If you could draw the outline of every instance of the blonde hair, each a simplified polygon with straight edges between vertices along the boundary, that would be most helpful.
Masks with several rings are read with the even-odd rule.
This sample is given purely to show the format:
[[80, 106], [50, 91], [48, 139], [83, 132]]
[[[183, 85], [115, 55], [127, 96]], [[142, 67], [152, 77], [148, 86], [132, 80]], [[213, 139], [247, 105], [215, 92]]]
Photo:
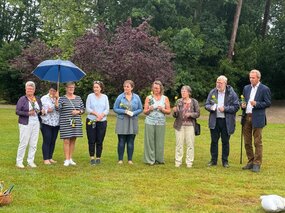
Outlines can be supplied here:
[[67, 82], [65, 85], [66, 88], [70, 86], [75, 86], [75, 83], [73, 82]]
[[157, 80], [153, 82], [152, 86], [152, 88], [155, 84], [160, 86], [160, 94], [163, 95], [164, 93], [164, 87], [162, 83], [160, 82], [162, 81]]
[[131, 80], [125, 80], [123, 84], [124, 87], [126, 84], [130, 84], [133, 89], [135, 85], [133, 81]]

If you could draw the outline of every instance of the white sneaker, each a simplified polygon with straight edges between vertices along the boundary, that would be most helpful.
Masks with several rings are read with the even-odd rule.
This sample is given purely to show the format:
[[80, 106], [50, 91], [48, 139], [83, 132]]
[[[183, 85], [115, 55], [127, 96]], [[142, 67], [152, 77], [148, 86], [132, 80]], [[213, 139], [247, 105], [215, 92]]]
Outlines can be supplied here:
[[28, 166], [32, 168], [36, 168], [38, 166], [33, 162], [29, 163], [28, 162]]
[[192, 164], [187, 164], [187, 168], [192, 168]]
[[176, 163], [175, 162], [175, 167], [179, 168], [181, 165], [182, 164]]
[[16, 167], [20, 168], [21, 169], [25, 168], [26, 167], [22, 164], [24, 163], [16, 163]]
[[76, 164], [71, 158], [69, 161], [70, 165], [71, 165], [75, 166]]
[[63, 165], [65, 166], [69, 166], [70, 164], [70, 160], [65, 160]]

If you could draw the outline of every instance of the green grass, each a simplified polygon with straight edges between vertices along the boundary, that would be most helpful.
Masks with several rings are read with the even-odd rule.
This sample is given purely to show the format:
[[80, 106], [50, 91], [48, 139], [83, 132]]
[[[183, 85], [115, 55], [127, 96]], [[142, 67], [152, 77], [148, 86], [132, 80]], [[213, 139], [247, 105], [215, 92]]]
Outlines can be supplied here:
[[[62, 141], [58, 139], [56, 146], [54, 158], [59, 162], [55, 165], [49, 166], [43, 166], [41, 148], [42, 140], [40, 136], [35, 162], [39, 165], [35, 170], [27, 168], [23, 170], [15, 168], [15, 160], [18, 143], [18, 132], [17, 117], [13, 108], [0, 109], [0, 133], [1, 137], [0, 146], [0, 180], [4, 180], [7, 186], [13, 183], [15, 187], [13, 192], [14, 202], [9, 206], [0, 208], [0, 212], [263, 212], [259, 198], [262, 194], [277, 194], [285, 197], [284, 188], [285, 161], [284, 156], [285, 151], [284, 142], [284, 124], [270, 124], [263, 130], [264, 154], [264, 161], [261, 172], [257, 174], [247, 171], [242, 171], [239, 163], [240, 149], [240, 126], [238, 122], [236, 132], [231, 139], [231, 147], [229, 160], [230, 168], [226, 169], [222, 167], [220, 161], [217, 167], [210, 168], [206, 166], [210, 158], [209, 148], [210, 144], [209, 131], [207, 125], [207, 112], [203, 111], [200, 121], [203, 135], [196, 137], [194, 168], [186, 169], [185, 163], [181, 168], [174, 168], [175, 137], [172, 125], [174, 120], [170, 117], [167, 118], [167, 128], [165, 148], [165, 165], [148, 166], [142, 163], [143, 147], [144, 117], [140, 116], [140, 131], [135, 141], [134, 165], [118, 165], [116, 148], [117, 144], [117, 138], [114, 132], [115, 120], [115, 115], [109, 115], [107, 134], [105, 139], [101, 165], [92, 167], [89, 164], [88, 148], [85, 131], [84, 137], [77, 140], [74, 158], [78, 165], [74, 167], [63, 167], [64, 158]], [[244, 151], [243, 163], [247, 162]]]

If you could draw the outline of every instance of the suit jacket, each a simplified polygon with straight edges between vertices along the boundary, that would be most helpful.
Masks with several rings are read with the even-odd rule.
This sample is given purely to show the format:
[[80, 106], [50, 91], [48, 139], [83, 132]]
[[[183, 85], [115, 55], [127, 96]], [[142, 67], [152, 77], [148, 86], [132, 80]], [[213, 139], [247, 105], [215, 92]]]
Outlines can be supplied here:
[[[227, 84], [225, 93], [224, 106], [225, 110], [224, 111], [226, 122], [227, 131], [228, 135], [230, 135], [234, 133], [236, 124], [236, 113], [239, 109], [239, 100], [237, 95], [234, 91], [232, 87], [228, 85]], [[218, 91], [216, 88], [212, 89], [208, 95], [205, 105], [205, 109], [210, 112], [208, 125], [210, 129], [214, 129], [216, 125], [216, 118], [217, 118], [216, 114], [217, 114], [215, 109], [215, 111], [211, 110], [211, 108], [213, 104], [211, 98], [212, 100], [212, 95], [215, 95], [215, 97], [218, 97]]]
[[[271, 105], [271, 94], [270, 89], [266, 86], [264, 84], [260, 83], [257, 90], [254, 100], [255, 102], [256, 100], [256, 106], [253, 107], [252, 112], [252, 124], [253, 128], [263, 128], [266, 124], [266, 116], [265, 109]], [[249, 85], [246, 85], [243, 90], [243, 95], [245, 99], [245, 101], [247, 104], [249, 100], [252, 87], [250, 83]], [[244, 115], [246, 113], [246, 109], [244, 109], [243, 111]]]

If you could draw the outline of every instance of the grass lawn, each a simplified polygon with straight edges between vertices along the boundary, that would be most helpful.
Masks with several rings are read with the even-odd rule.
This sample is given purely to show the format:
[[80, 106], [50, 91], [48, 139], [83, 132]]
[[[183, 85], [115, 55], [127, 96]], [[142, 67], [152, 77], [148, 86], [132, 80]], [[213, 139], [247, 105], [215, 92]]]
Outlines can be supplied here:
[[[74, 158], [78, 165], [74, 167], [63, 167], [64, 158], [62, 141], [58, 139], [55, 150], [54, 159], [58, 161], [57, 165], [46, 166], [42, 164], [42, 157], [41, 148], [42, 140], [40, 136], [35, 161], [39, 167], [35, 169], [16, 169], [15, 160], [18, 143], [18, 132], [17, 117], [13, 108], [1, 108], [0, 113], [0, 134], [1, 138], [0, 147], [0, 180], [5, 181], [6, 185], [15, 184], [13, 192], [14, 202], [9, 206], [0, 208], [0, 212], [113, 212], [264, 212], [260, 204], [259, 196], [266, 194], [276, 194], [284, 197], [285, 151], [284, 141], [285, 135], [285, 124], [270, 124], [263, 130], [264, 154], [263, 164], [260, 173], [256, 174], [250, 171], [242, 171], [239, 163], [240, 151], [240, 126], [238, 122], [236, 132], [231, 138], [231, 147], [229, 159], [230, 168], [226, 169], [221, 166], [221, 160], [215, 168], [208, 168], [207, 163], [210, 159], [209, 149], [210, 145], [210, 136], [207, 124], [207, 112], [202, 110], [203, 119], [199, 119], [202, 129], [202, 135], [195, 138], [195, 159], [193, 168], [187, 169], [185, 164], [180, 168], [174, 168], [175, 137], [172, 125], [174, 121], [172, 117], [167, 118], [167, 128], [165, 148], [165, 165], [148, 166], [142, 162], [143, 150], [144, 117], [140, 116], [140, 131], [135, 141], [134, 165], [117, 165], [117, 137], [114, 132], [115, 120], [115, 115], [109, 115], [107, 134], [105, 139], [101, 165], [90, 167], [89, 162], [88, 149], [86, 135], [84, 130], [84, 137], [77, 140]], [[243, 148], [243, 163], [246, 163], [245, 152]]]

